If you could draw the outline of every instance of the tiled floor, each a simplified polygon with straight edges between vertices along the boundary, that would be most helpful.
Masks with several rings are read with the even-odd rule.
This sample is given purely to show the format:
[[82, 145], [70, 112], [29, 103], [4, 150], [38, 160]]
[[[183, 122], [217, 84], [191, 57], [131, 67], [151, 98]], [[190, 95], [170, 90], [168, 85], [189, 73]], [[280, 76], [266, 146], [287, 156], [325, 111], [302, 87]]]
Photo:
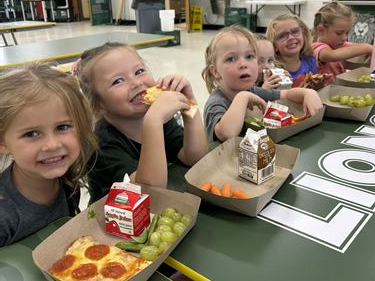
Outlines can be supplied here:
[[[205, 30], [202, 32], [194, 32], [188, 33], [185, 28], [185, 24], [180, 24], [175, 27], [181, 30], [181, 45], [172, 47], [165, 48], [157, 47], [139, 50], [139, 54], [143, 57], [155, 78], [169, 74], [181, 74], [188, 78], [192, 84], [199, 108], [203, 113], [203, 106], [208, 97], [208, 93], [205, 87], [203, 79], [201, 77], [201, 72], [204, 66], [204, 51], [209, 42], [217, 31], [213, 30]], [[106, 25], [92, 26], [89, 21], [80, 21], [82, 22], [61, 23], [57, 23], [55, 27], [44, 29], [16, 33], [17, 39], [19, 44], [25, 44], [46, 41], [92, 34], [103, 33], [120, 30], [132, 32], [136, 32], [135, 24], [131, 26], [119, 25]], [[82, 196], [81, 209], [86, 208], [89, 197], [86, 190], [82, 190]]]

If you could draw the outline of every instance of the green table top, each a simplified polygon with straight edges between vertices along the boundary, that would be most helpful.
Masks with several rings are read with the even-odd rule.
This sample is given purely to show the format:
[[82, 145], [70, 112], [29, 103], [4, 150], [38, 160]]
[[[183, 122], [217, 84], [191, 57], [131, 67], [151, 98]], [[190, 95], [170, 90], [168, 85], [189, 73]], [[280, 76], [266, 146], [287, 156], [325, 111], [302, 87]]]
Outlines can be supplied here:
[[[70, 218], [62, 218], [46, 227], [38, 232], [18, 242], [6, 247], [0, 248], [0, 281], [43, 281], [47, 280], [39, 269], [35, 265], [32, 259], [32, 250], [53, 232], [65, 223]], [[170, 279], [158, 272], [156, 272], [147, 280], [154, 281], [169, 281]]]
[[0, 69], [4, 69], [36, 61], [58, 61], [62, 62], [73, 61], [79, 57], [85, 50], [101, 45], [107, 42], [120, 42], [129, 44], [137, 48], [143, 48], [155, 46], [162, 46], [167, 44], [169, 40], [173, 39], [173, 36], [160, 35], [136, 33], [117, 31], [118, 32], [113, 32], [91, 35], [70, 38], [20, 45], [3, 48], [0, 48]]
[[[280, 281], [288, 281], [301, 280], [306, 281], [327, 280], [354, 281], [352, 280], [371, 281], [375, 280], [375, 220], [373, 216], [375, 209], [375, 108], [366, 123], [335, 119], [325, 119], [320, 125], [287, 139], [284, 143], [301, 149], [301, 155], [292, 173], [271, 201], [255, 219], [205, 203], [201, 205], [196, 225], [172, 253], [172, 257], [210, 280], [263, 281], [275, 280]], [[178, 180], [188, 169], [180, 167], [171, 167], [170, 174], [171, 189], [184, 191], [188, 185]], [[367, 142], [367, 148], [359, 147]], [[353, 173], [359, 177], [351, 178]], [[326, 173], [321, 171], [326, 168]]]

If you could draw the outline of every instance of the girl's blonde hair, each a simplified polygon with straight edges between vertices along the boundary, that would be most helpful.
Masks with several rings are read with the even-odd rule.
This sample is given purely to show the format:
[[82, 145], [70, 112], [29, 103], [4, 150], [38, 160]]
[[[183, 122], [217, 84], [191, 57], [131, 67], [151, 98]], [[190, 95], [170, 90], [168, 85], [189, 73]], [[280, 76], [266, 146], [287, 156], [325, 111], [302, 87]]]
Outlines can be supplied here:
[[333, 25], [335, 19], [341, 19], [348, 20], [352, 22], [354, 21], [354, 17], [352, 9], [350, 7], [336, 1], [327, 4], [321, 7], [315, 15], [314, 18], [314, 26], [313, 24], [314, 32], [314, 40], [318, 39], [317, 38], [316, 29], [321, 23], [324, 27], [328, 27], [332, 25]]
[[78, 158], [68, 170], [64, 176], [62, 177], [65, 183], [72, 187], [74, 191], [85, 185], [82, 179], [88, 171], [87, 165], [91, 157], [98, 147], [93, 129], [93, 115], [87, 99], [80, 91], [76, 78], [72, 76], [52, 68], [46, 64], [40, 63], [27, 65], [22, 68], [13, 70], [5, 74], [0, 77], [0, 141], [4, 142], [4, 135], [8, 129], [15, 117], [25, 108], [36, 105], [53, 97], [57, 97], [61, 99], [65, 106], [68, 113], [71, 117], [77, 133], [77, 137], [80, 145], [80, 153]]
[[209, 67], [216, 65], [217, 59], [217, 46], [220, 39], [224, 36], [228, 34], [232, 34], [236, 35], [243, 36], [248, 40], [256, 55], [257, 53], [257, 49], [255, 35], [247, 29], [241, 26], [235, 25], [225, 27], [218, 32], [212, 39], [205, 51], [205, 60], [206, 64], [201, 74], [206, 84], [206, 88], [208, 89], [209, 93], [211, 93], [219, 86], [219, 82], [216, 79], [212, 74]]
[[98, 115], [98, 105], [100, 101], [100, 95], [95, 87], [94, 79], [93, 74], [93, 68], [96, 62], [101, 58], [107, 54], [112, 51], [120, 48], [124, 48], [135, 54], [144, 65], [144, 61], [133, 47], [122, 43], [114, 42], [109, 42], [97, 47], [93, 48], [85, 51], [81, 56], [81, 58], [77, 65], [76, 73], [83, 93], [87, 96], [93, 109], [95, 114]]
[[314, 52], [312, 48], [312, 38], [310, 30], [307, 26], [301, 19], [299, 16], [291, 14], [282, 14], [273, 19], [270, 23], [266, 31], [266, 37], [273, 43], [275, 50], [275, 58], [279, 63], [283, 64], [283, 59], [276, 47], [276, 26], [284, 21], [292, 20], [296, 21], [298, 25], [302, 28], [302, 32], [304, 41], [303, 47], [300, 52], [300, 55], [309, 56], [313, 56]]

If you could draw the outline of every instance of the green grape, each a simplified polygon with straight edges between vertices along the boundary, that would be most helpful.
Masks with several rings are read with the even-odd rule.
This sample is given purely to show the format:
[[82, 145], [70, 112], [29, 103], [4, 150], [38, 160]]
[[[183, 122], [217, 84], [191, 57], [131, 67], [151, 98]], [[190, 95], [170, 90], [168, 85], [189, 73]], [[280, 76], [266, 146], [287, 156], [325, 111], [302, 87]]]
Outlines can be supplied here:
[[334, 95], [330, 97], [330, 101], [335, 102], [339, 102], [340, 100], [340, 95]]
[[161, 241], [168, 242], [172, 244], [173, 243], [177, 240], [177, 235], [173, 232], [162, 232], [161, 235]]
[[156, 231], [159, 232], [163, 232], [172, 231], [172, 228], [168, 225], [161, 225], [157, 227]]
[[181, 220], [182, 216], [182, 214], [178, 212], [176, 212], [170, 216], [175, 222], [179, 222]]
[[355, 107], [360, 108], [366, 107], [367, 105], [365, 100], [364, 100], [358, 99], [360, 100], [355, 100]]
[[347, 105], [347, 104], [349, 100], [349, 96], [348, 95], [344, 95], [340, 97], [340, 104], [343, 105]]
[[358, 81], [361, 82], [365, 83], [369, 83], [371, 80], [371, 75], [369, 74], [367, 75], [362, 75], [359, 79]]
[[171, 245], [172, 244], [167, 242], [164, 241], [160, 242], [160, 243], [158, 247], [161, 252], [165, 252]]
[[181, 236], [184, 231], [185, 231], [186, 227], [186, 225], [184, 223], [180, 222], [176, 222], [173, 227], [173, 230], [175, 234], [176, 232], [177, 236]]
[[187, 215], [185, 215], [181, 218], [181, 222], [187, 226], [190, 224], [191, 220], [191, 216]]
[[149, 261], [153, 261], [159, 256], [160, 252], [159, 248], [155, 246], [144, 246], [140, 251], [141, 258], [142, 258]]
[[161, 233], [157, 232], [153, 232], [150, 237], [148, 241], [149, 243], [149, 245], [156, 246], [158, 247], [161, 241]]
[[354, 97], [350, 97], [348, 102], [347, 105], [347, 106], [354, 107], [355, 107], [356, 101]]
[[172, 218], [163, 216], [158, 220], [158, 226], [163, 225], [167, 225], [171, 227], [173, 226], [175, 222]]
[[366, 105], [369, 106], [373, 105], [374, 103], [374, 98], [371, 96], [373, 95], [367, 94], [364, 96], [364, 100], [366, 101]]
[[175, 212], [176, 214], [176, 209], [175, 209], [171, 207], [168, 207], [164, 209], [162, 213], [162, 216], [169, 217], [171, 217]]

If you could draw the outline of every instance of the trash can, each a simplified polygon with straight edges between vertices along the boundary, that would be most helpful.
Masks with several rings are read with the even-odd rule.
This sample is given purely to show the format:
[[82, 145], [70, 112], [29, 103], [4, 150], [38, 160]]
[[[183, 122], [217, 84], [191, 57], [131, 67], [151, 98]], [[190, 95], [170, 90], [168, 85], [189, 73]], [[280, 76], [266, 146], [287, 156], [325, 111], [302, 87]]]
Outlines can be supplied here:
[[158, 0], [133, 0], [132, 4], [132, 8], [135, 9], [136, 23], [137, 33], [154, 33], [157, 31], [161, 31], [161, 24], [159, 15], [159, 11], [164, 9], [164, 1]]

